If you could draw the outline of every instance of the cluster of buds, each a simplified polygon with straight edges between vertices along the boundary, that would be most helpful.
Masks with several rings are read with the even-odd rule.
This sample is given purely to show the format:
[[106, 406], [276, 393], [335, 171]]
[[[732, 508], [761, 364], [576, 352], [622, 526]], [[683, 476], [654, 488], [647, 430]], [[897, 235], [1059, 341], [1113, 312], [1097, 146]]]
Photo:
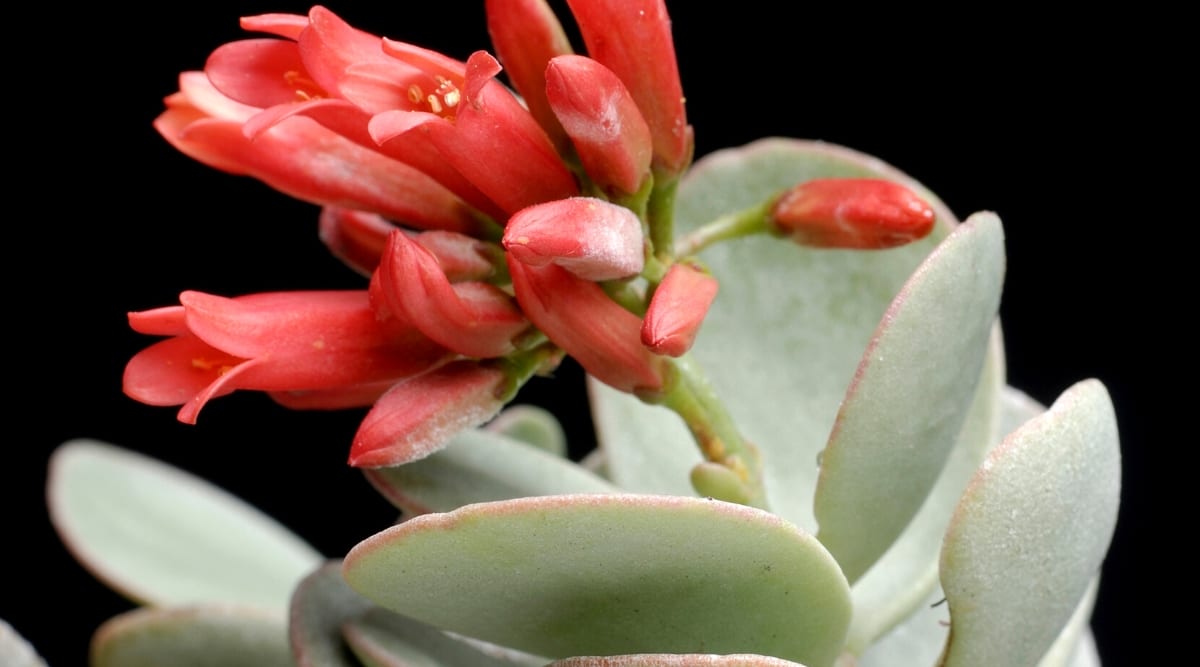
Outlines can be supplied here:
[[[320, 236], [335, 255], [371, 279], [368, 290], [261, 294], [232, 298], [185, 291], [178, 306], [130, 314], [134, 330], [169, 337], [138, 354], [125, 369], [125, 393], [151, 405], [182, 405], [179, 420], [191, 423], [208, 399], [239, 389], [260, 390], [288, 407], [321, 409], [373, 406], [354, 440], [349, 462], [359, 466], [390, 466], [423, 457], [455, 433], [491, 418], [530, 376], [552, 369], [566, 352], [601, 382], [654, 401], [673, 390], [674, 358], [687, 353], [717, 292], [717, 282], [694, 255], [706, 242], [673, 243], [670, 201], [694, 149], [663, 0], [570, 0], [589, 56], [576, 55], [545, 0], [488, 0], [488, 24], [498, 58], [479, 50], [463, 62], [419, 47], [358, 31], [322, 6], [305, 16], [274, 14], [243, 18], [243, 28], [273, 36], [227, 43], [212, 53], [203, 72], [186, 72], [154, 126], [180, 151], [214, 168], [254, 177], [290, 195], [322, 206]], [[884, 181], [834, 180], [805, 183], [760, 206], [742, 231], [775, 232], [818, 247], [881, 248], [921, 237], [934, 225], [931, 208], [906, 189]], [[519, 97], [496, 79], [502, 64]]]

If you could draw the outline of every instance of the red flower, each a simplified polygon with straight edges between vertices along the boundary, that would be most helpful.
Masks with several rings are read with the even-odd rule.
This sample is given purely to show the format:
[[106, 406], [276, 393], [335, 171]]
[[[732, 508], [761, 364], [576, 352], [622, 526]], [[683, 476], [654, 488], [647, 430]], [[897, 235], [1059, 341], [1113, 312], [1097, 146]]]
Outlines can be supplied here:
[[[179, 420], [192, 424], [207, 400], [240, 389], [266, 390], [285, 404], [309, 407], [344, 407], [369, 404], [397, 380], [423, 373], [453, 357], [449, 351], [420, 334], [415, 328], [393, 321], [381, 321], [370, 306], [366, 291], [263, 293], [231, 299], [197, 292], [183, 292], [180, 305], [129, 314], [130, 326], [144, 334], [172, 336], [138, 353], [125, 368], [124, 389], [130, 397], [154, 405], [182, 405]], [[315, 397], [304, 398], [308, 392], [316, 392]]]
[[[570, 3], [595, 60], [574, 55], [545, 0], [488, 0], [489, 30], [528, 107], [496, 79], [501, 64], [481, 50], [464, 63], [432, 51], [358, 31], [321, 6], [304, 15], [273, 14], [244, 18], [243, 27], [273, 36], [229, 43], [213, 51], [203, 72], [186, 72], [155, 126], [177, 149], [213, 167], [251, 176], [295, 197], [322, 205], [320, 236], [332, 252], [372, 281], [367, 291], [258, 294], [232, 299], [185, 291], [178, 305], [129, 315], [134, 330], [169, 337], [136, 355], [126, 368], [125, 389], [131, 397], [155, 405], [183, 405], [178, 418], [190, 424], [209, 399], [240, 389], [262, 390], [287, 407], [318, 409], [373, 405], [354, 440], [350, 463], [363, 466], [395, 465], [431, 453], [457, 431], [491, 417], [531, 374], [549, 370], [567, 351], [598, 379], [625, 391], [649, 394], [662, 390], [668, 361], [654, 352], [685, 350], [706, 309], [695, 299], [679, 298], [671, 272], [650, 309], [653, 352], [643, 344], [638, 291], [646, 286], [644, 220], [630, 209], [579, 192], [627, 198], [649, 184], [673, 189], [675, 180], [647, 181], [650, 171], [675, 177], [690, 160], [691, 146], [665, 8], [660, 0], [578, 0]], [[624, 306], [613, 299], [599, 281], [620, 281]], [[689, 281], [707, 290], [712, 280]], [[501, 248], [499, 222], [507, 222]]]
[[301, 200], [372, 211], [417, 227], [473, 232], [479, 228], [478, 216], [454, 194], [417, 169], [354, 142], [303, 116], [286, 118], [248, 139], [242, 126], [259, 111], [229, 98], [217, 91], [202, 72], [186, 72], [180, 76], [180, 91], [166, 98], [167, 110], [153, 123], [161, 135], [182, 152], [210, 166], [236, 174], [249, 175]]

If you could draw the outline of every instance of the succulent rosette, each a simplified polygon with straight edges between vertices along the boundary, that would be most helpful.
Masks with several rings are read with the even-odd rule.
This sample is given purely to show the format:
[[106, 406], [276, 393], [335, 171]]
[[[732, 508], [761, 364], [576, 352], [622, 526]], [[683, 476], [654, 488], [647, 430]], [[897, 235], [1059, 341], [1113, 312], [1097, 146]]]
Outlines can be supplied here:
[[[295, 409], [368, 408], [347, 457], [403, 516], [332, 562], [264, 515], [190, 475], [109, 445], [68, 442], [52, 460], [49, 496], [52, 520], [70, 549], [92, 572], [145, 607], [106, 622], [93, 640], [93, 665], [177, 664], [282, 665], [749, 665], [1098, 665], [1087, 622], [1116, 517], [1121, 461], [1113, 408], [1099, 381], [1080, 381], [1046, 409], [1007, 385], [998, 311], [1005, 272], [1003, 225], [994, 213], [976, 213], [961, 222], [925, 187], [874, 158], [829, 144], [772, 137], [697, 161], [663, 0], [570, 0], [584, 48], [577, 54], [545, 0], [488, 0], [493, 52], [475, 51], [466, 61], [358, 30], [327, 9], [246, 17], [242, 27], [266, 35], [226, 44], [212, 53], [203, 72], [186, 72], [155, 126], [167, 141], [194, 159], [321, 206], [319, 234], [332, 253], [369, 279], [360, 290], [223, 296], [184, 291], [178, 304], [128, 315], [134, 330], [161, 338], [128, 362], [124, 391], [144, 404], [180, 406], [179, 420], [193, 424], [205, 403], [236, 390], [260, 391]], [[586, 369], [600, 447], [581, 462], [568, 459], [562, 428], [543, 410], [512, 404], [530, 377], [551, 374], [567, 355]]]

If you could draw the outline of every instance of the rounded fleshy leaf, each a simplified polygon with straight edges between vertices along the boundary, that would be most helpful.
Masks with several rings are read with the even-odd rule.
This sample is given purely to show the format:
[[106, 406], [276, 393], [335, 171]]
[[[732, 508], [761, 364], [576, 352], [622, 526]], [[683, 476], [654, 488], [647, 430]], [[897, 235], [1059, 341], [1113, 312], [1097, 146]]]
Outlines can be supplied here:
[[748, 507], [704, 499], [632, 495], [610, 496], [569, 495], [470, 505], [451, 513], [419, 516], [359, 543], [345, 559], [345, 575], [351, 586], [383, 606], [448, 630], [548, 657], [631, 654], [650, 651], [770, 654], [817, 667], [830, 665], [840, 651], [850, 616], [849, 588], [836, 564], [815, 539], [775, 515]]
[[[823, 456], [814, 502], [820, 540], [838, 561], [850, 582], [856, 581], [895, 541], [921, 506], [941, 474], [972, 403], [999, 305], [1005, 263], [1003, 231], [999, 219], [993, 214], [976, 214], [962, 224], [928, 256], [895, 298], [865, 352], [840, 409]], [[1001, 385], [993, 383], [993, 395], [982, 400], [995, 402]]]
[[[946, 526], [967, 484], [988, 452], [1007, 432], [999, 428], [1001, 422], [1004, 360], [1002, 336], [997, 325], [993, 330], [988, 353], [963, 427], [938, 479], [916, 515], [887, 551], [852, 587], [855, 612], [847, 642], [848, 651], [858, 653], [903, 620], [920, 611], [919, 607], [932, 590], [936, 589], [938, 562]], [[944, 631], [934, 651], [935, 658], [944, 642]], [[933, 664], [930, 660], [910, 664]], [[943, 598], [939, 591], [935, 601]]]
[[[887, 667], [915, 665], [938, 665], [949, 634], [949, 614], [944, 595], [936, 583], [932, 591], [904, 621], [871, 645], [858, 657], [855, 667]], [[1094, 645], [1090, 644], [1090, 633], [1086, 630], [1094, 599], [1094, 584], [1073, 614], [1070, 622], [1056, 640], [1052, 648], [1039, 663], [1037, 667], [1099, 667], [1099, 659], [1094, 657]]]
[[207, 605], [163, 609], [143, 608], [114, 617], [102, 625], [93, 637], [90, 656], [90, 667], [160, 667], [164, 665], [175, 667], [293, 667], [292, 657], [288, 647], [286, 626], [282, 616], [257, 609], [230, 605]]
[[4, 620], [0, 618], [0, 664], [9, 667], [46, 667], [45, 661], [41, 658], [33, 647]]
[[505, 409], [494, 419], [485, 426], [486, 430], [523, 442], [537, 448], [563, 457], [567, 456], [568, 448], [566, 434], [557, 418], [548, 410], [532, 404], [511, 405]]
[[804, 667], [798, 663], [767, 656], [744, 654], [723, 655], [703, 654], [639, 654], [635, 655], [575, 657], [557, 661], [546, 667]]
[[944, 602], [944, 595], [936, 584], [936, 574], [932, 592], [927, 591], [904, 620], [880, 638], [864, 649], [847, 646], [847, 654], [859, 654], [852, 667], [887, 667], [930, 666], [937, 665], [949, 632], [948, 611]]
[[467, 504], [532, 496], [544, 496], [574, 493], [618, 493], [617, 487], [563, 458], [497, 433], [485, 431], [464, 431], [455, 437], [446, 448], [426, 458], [400, 466], [364, 470], [367, 478], [378, 491], [400, 509], [417, 514], [449, 511]]
[[1090, 635], [1089, 622], [1094, 606], [1099, 585], [1098, 576], [1090, 584], [1084, 596], [1072, 614], [1069, 620], [1042, 659], [1037, 667], [1073, 667], [1078, 663], [1099, 665], [1098, 659], [1088, 662], [1094, 652], [1094, 644], [1089, 652]]
[[356, 657], [368, 667], [515, 667], [519, 665], [541, 665], [544, 660], [510, 659], [507, 654], [516, 653], [493, 647], [496, 653], [503, 651], [505, 655], [493, 655], [468, 642], [448, 635], [439, 629], [377, 607], [373, 607], [364, 614], [348, 621], [343, 627], [343, 636]]
[[[957, 222], [947, 208], [933, 195], [907, 176], [871, 157], [829, 144], [769, 138], [743, 148], [715, 152], [699, 162], [679, 186], [675, 227], [682, 235], [717, 217], [760, 204], [797, 183], [816, 177], [885, 177], [906, 184], [933, 206], [939, 222], [928, 238], [900, 248], [869, 252], [808, 249], [764, 235], [711, 246], [700, 257], [722, 284], [691, 354], [705, 369], [716, 393], [725, 403], [745, 437], [762, 451], [767, 502], [774, 512], [813, 533], [812, 498], [818, 472], [817, 453], [824, 447], [846, 388], [883, 313], [915, 268]], [[687, 480], [690, 469], [701, 460], [691, 436], [676, 415], [592, 383], [593, 412], [614, 482], [637, 492], [691, 494]]]
[[286, 609], [294, 585], [322, 560], [321, 555], [274, 520], [231, 495], [187, 473], [133, 452], [95, 441], [75, 440], [60, 446], [51, 457], [48, 484], [48, 501], [51, 518], [61, 538], [76, 558], [97, 577], [122, 594], [138, 602], [161, 606], [200, 603], [238, 603], [280, 610]]
[[1099, 381], [1089, 380], [1073, 385], [1042, 415], [1030, 421], [1005, 439], [988, 457], [967, 488], [947, 531], [941, 558], [940, 579], [951, 609], [952, 633], [945, 652], [945, 667], [964, 665], [1029, 665], [1043, 655], [1063, 628], [1098, 571], [1113, 534], [1120, 491], [1120, 457], [1115, 417], [1107, 391]]
[[1030, 420], [1046, 411], [1045, 407], [1023, 392], [1011, 386], [1006, 386], [1002, 394], [999, 430], [1002, 434], [1007, 435], [1023, 425]]
[[299, 583], [291, 599], [288, 628], [288, 638], [297, 667], [359, 667], [347, 657], [340, 629], [344, 623], [363, 614], [375, 605], [359, 595], [346, 584], [342, 576], [340, 561], [331, 561], [322, 566]]

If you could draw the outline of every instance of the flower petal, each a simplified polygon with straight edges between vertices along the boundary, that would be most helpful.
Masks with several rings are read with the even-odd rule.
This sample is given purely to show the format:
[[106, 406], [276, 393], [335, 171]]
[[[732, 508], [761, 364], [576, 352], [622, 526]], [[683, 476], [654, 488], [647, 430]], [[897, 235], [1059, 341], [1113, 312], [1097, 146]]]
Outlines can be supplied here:
[[483, 423], [498, 413], [503, 404], [497, 397], [497, 392], [506, 382], [506, 375], [498, 369], [466, 361], [453, 363], [435, 371], [400, 382], [382, 396], [363, 421], [354, 439], [349, 459], [350, 465], [358, 467], [394, 466], [422, 458], [445, 446], [454, 435], [463, 430]]
[[[183, 335], [158, 342], [136, 354], [127, 364], [123, 376], [123, 391], [130, 397], [140, 402], [157, 406], [183, 405], [216, 381], [223, 373], [242, 363], [246, 360], [224, 353], [192, 335]], [[234, 389], [229, 387], [224, 393], [229, 393]]]
[[511, 340], [527, 328], [528, 324], [509, 296], [498, 288], [481, 283], [463, 283], [452, 285], [441, 268], [435, 256], [398, 230], [391, 234], [378, 271], [380, 288], [389, 308], [399, 316], [410, 322], [426, 335], [450, 349], [466, 356], [485, 358], [504, 356], [515, 349]]
[[662, 387], [663, 360], [650, 353], [640, 342], [640, 319], [611, 300], [596, 283], [579, 278], [562, 268], [552, 264], [542, 267], [532, 267], [510, 257], [509, 267], [515, 293], [527, 317], [556, 344], [577, 360], [586, 371], [602, 382], [624, 392], [655, 391]]
[[502, 209], [510, 213], [537, 203], [570, 197], [579, 193], [574, 178], [561, 160], [549, 139], [529, 113], [494, 77], [500, 66], [489, 54], [479, 51], [469, 59], [464, 102], [459, 105], [456, 121], [452, 124], [437, 117], [414, 120], [409, 128], [427, 132], [443, 157]]
[[[255, 109], [223, 97], [200, 75], [180, 78], [186, 95], [170, 98], [168, 111], [155, 120], [155, 128], [180, 151], [204, 163], [229, 172], [251, 176], [293, 197], [323, 205], [331, 204], [372, 211], [419, 228], [436, 228], [471, 233], [480, 226], [470, 208], [445, 188], [417, 169], [364, 147], [329, 130], [307, 118], [290, 117], [259, 133], [252, 142], [243, 135], [242, 124], [256, 113]], [[204, 117], [202, 104], [225, 115], [218, 117]]]

